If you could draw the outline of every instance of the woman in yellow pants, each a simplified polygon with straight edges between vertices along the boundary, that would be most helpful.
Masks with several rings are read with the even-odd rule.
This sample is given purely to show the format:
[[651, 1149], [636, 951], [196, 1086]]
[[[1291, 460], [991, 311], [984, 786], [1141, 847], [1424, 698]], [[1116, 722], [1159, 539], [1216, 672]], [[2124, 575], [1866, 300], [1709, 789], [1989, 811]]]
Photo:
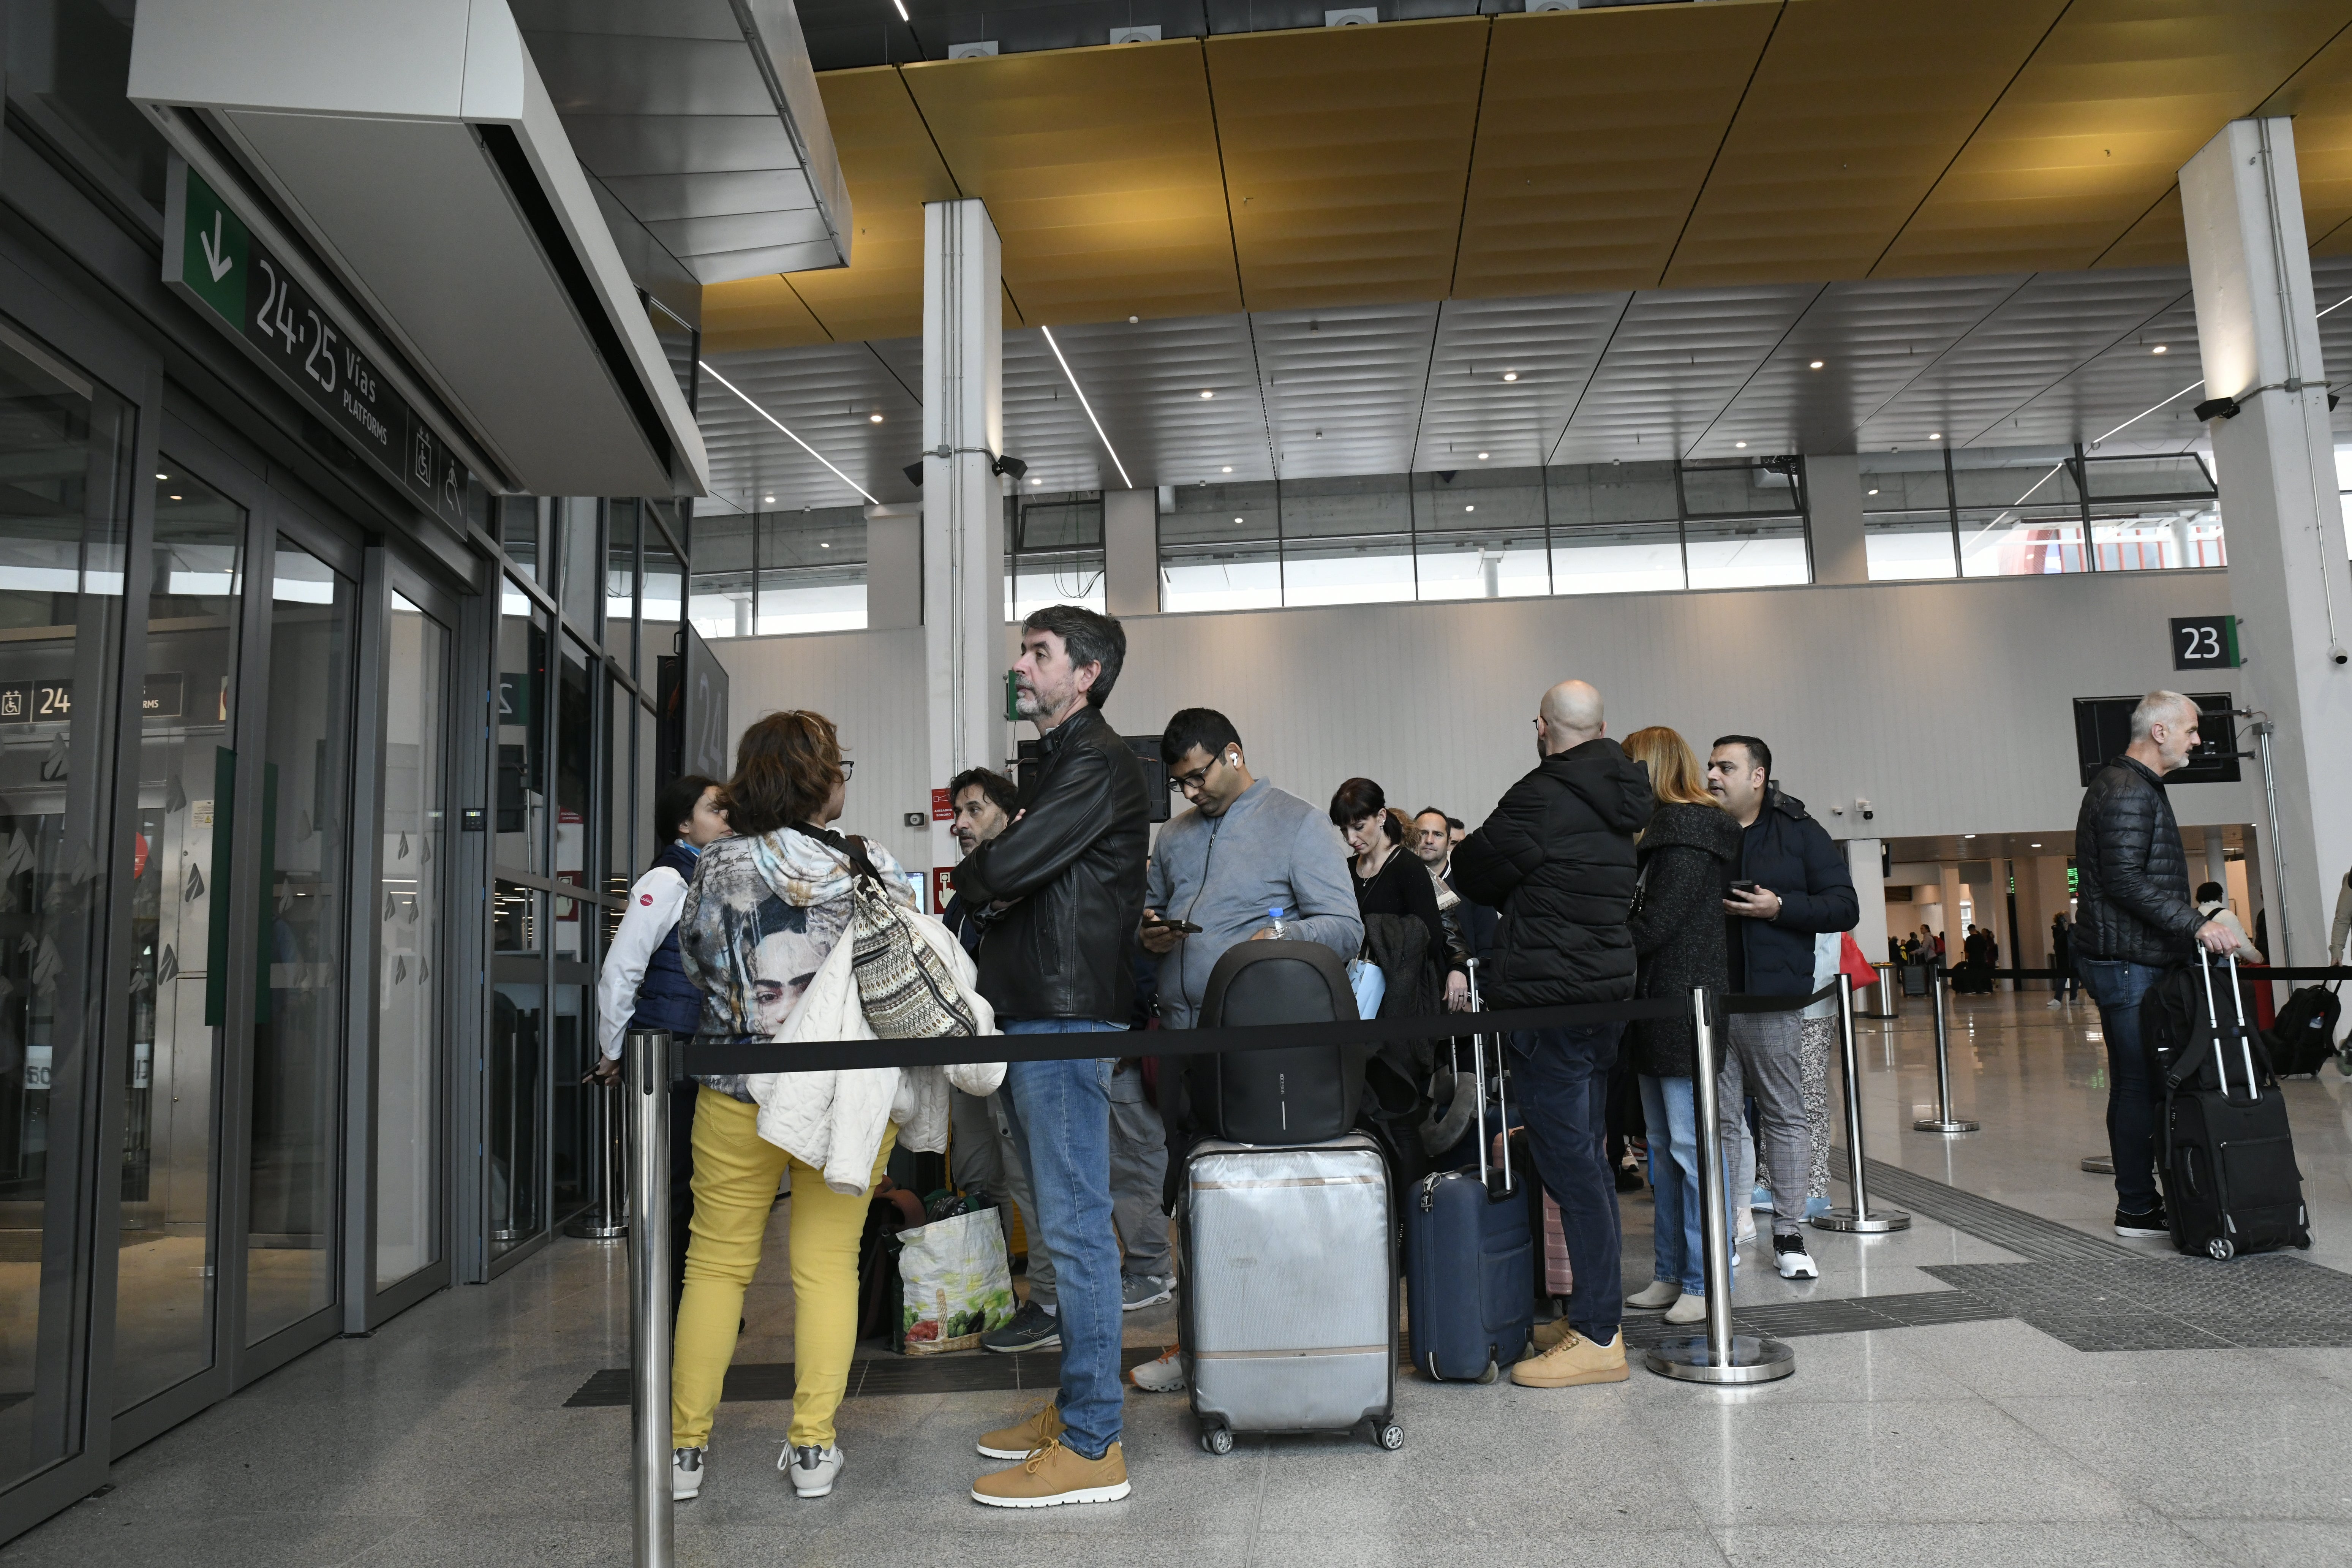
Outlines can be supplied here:
[[[745, 1290], [756, 1273], [780, 1176], [792, 1171], [789, 1240], [795, 1306], [795, 1389], [789, 1447], [780, 1460], [802, 1498], [828, 1496], [844, 1463], [834, 1424], [855, 1350], [858, 1249], [873, 1182], [881, 1174], [898, 1129], [883, 1123], [865, 1190], [851, 1194], [829, 1187], [821, 1173], [761, 1138], [747, 1079], [729, 1074], [700, 1079], [692, 1137], [694, 1209], [676, 1332], [673, 1373], [673, 1497], [698, 1497], [722, 1380], [735, 1350]], [[705, 997], [698, 1036], [731, 1041], [772, 1040], [852, 921], [852, 847], [826, 826], [842, 814], [847, 773], [833, 723], [818, 713], [773, 712], [745, 731], [727, 793], [732, 837], [709, 847], [700, 858], [677, 924], [681, 967]], [[913, 896], [895, 859], [870, 845], [864, 854], [890, 896], [911, 909]], [[842, 1140], [874, 1136], [870, 1121], [857, 1134], [835, 1125], [830, 1166], [837, 1172], [866, 1169], [866, 1152]], [[806, 1104], [793, 1104], [800, 1079], [782, 1079], [784, 1110], [823, 1120], [828, 1103], [824, 1087], [811, 1088]]]

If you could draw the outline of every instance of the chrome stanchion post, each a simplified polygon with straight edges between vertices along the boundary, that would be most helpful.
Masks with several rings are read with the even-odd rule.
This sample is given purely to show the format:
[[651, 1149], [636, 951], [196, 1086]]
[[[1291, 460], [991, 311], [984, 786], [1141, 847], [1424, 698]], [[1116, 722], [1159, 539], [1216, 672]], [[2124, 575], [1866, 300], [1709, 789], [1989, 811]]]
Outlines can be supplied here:
[[1979, 1131], [1978, 1121], [1955, 1119], [1952, 1113], [1944, 979], [1941, 969], [1930, 961], [1928, 970], [1935, 1037], [1939, 1100], [1937, 1117], [1913, 1122], [1914, 1131], [1954, 1134]]
[[614, 1110], [614, 1100], [621, 1091], [621, 1082], [598, 1083], [592, 1073], [583, 1081], [595, 1096], [595, 1150], [596, 1189], [593, 1204], [563, 1226], [564, 1234], [572, 1237], [602, 1241], [616, 1239], [627, 1235], [627, 1226], [623, 1215], [622, 1194], [626, 1182], [625, 1161]]
[[1645, 1363], [1654, 1373], [1679, 1380], [1724, 1384], [1763, 1383], [1790, 1375], [1794, 1370], [1793, 1352], [1785, 1343], [1767, 1337], [1734, 1334], [1729, 1300], [1732, 1287], [1728, 1205], [1718, 1122], [1719, 1110], [1716, 1079], [1721, 1058], [1717, 1047], [1710, 995], [1703, 989], [1692, 990], [1696, 1046], [1695, 1103], [1704, 1230], [1703, 1264], [1706, 1298], [1706, 1334], [1666, 1340], [1646, 1352]]
[[629, 1268], [631, 1311], [633, 1561], [636, 1568], [670, 1568], [674, 1544], [670, 1428], [672, 1327], [669, 1308], [670, 1229], [668, 1107], [672, 1037], [665, 1031], [633, 1031], [626, 1039], [631, 1211]]
[[1843, 1080], [1852, 1206], [1832, 1209], [1811, 1219], [1812, 1226], [1829, 1231], [1863, 1234], [1880, 1234], [1909, 1228], [1911, 1221], [1907, 1211], [1871, 1209], [1865, 1184], [1864, 1132], [1859, 1082], [1859, 1067], [1852, 983], [1843, 973], [1836, 980]]

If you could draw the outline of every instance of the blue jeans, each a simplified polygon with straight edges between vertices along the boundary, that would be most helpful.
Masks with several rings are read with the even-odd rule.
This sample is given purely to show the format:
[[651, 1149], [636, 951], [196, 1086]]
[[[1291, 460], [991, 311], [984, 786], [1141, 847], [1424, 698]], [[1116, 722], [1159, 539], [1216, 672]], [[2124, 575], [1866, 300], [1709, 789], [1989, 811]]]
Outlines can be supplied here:
[[2158, 1206], [2154, 1155], [2160, 1100], [2141, 1031], [2141, 1003], [2164, 971], [2155, 966], [2126, 961], [2081, 958], [2076, 965], [2099, 1011], [2108, 1063], [2109, 1084], [2106, 1120], [2119, 1209], [2130, 1215], [2147, 1215]]
[[[1693, 1079], [1641, 1076], [1639, 1082], [1648, 1141], [1650, 1173], [1655, 1201], [1654, 1279], [1680, 1285], [1686, 1293], [1704, 1294], [1704, 1208], [1696, 1140], [1695, 1086]], [[1727, 1168], [1727, 1199], [1734, 1173]]]
[[[1055, 1260], [1062, 1352], [1058, 1403], [1066, 1426], [1065, 1444], [1086, 1458], [1099, 1459], [1120, 1436], [1123, 1397], [1120, 1372], [1122, 1296], [1119, 1253], [1114, 1231], [1109, 1153], [1109, 1092], [1116, 1058], [1010, 1063], [1005, 1082], [1007, 1112], [1028, 1166], [1038, 1222]], [[1097, 1020], [1044, 1018], [999, 1021], [1005, 1035], [1124, 1032], [1124, 1026]]]
[[1513, 1078], [1538, 1176], [1559, 1208], [1574, 1278], [1568, 1315], [1571, 1329], [1604, 1345], [1617, 1335], [1622, 1300], [1620, 1223], [1614, 1179], [1605, 1153], [1608, 1077], [1623, 1025], [1610, 1023], [1513, 1033], [1509, 1039], [1518, 1061]]

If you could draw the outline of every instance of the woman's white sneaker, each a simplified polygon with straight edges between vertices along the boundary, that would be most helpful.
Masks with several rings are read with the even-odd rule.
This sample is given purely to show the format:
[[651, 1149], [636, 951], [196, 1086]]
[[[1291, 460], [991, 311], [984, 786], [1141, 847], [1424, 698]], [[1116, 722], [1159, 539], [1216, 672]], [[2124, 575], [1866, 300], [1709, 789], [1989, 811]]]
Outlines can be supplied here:
[[675, 1448], [673, 1454], [673, 1501], [691, 1500], [699, 1495], [706, 1448], [696, 1447]]
[[780, 1457], [777, 1468], [789, 1473], [796, 1493], [803, 1500], [828, 1496], [844, 1465], [844, 1455], [836, 1443], [821, 1448], [814, 1446], [787, 1447]]
[[1188, 1384], [1181, 1359], [1181, 1347], [1171, 1346], [1159, 1357], [1133, 1367], [1129, 1378], [1138, 1388], [1150, 1392], [1172, 1393], [1182, 1391]]

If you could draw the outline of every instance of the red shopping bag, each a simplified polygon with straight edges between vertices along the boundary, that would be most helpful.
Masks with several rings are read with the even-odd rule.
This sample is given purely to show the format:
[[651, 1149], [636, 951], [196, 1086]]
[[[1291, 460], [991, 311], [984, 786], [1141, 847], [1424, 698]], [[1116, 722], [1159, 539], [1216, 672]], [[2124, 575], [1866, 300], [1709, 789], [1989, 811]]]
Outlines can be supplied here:
[[1854, 989], [1858, 991], [1876, 982], [1877, 973], [1854, 940], [1851, 932], [1846, 932], [1842, 939], [1841, 971], [1849, 977]]

